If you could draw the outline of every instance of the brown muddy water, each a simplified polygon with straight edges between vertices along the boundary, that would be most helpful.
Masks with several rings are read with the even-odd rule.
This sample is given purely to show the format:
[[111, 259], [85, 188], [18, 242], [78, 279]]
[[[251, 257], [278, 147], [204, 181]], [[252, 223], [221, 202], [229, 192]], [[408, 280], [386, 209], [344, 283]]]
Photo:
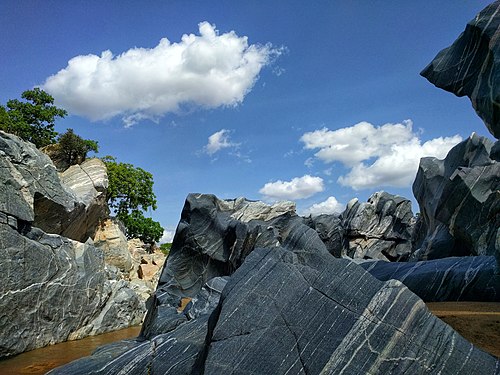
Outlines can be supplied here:
[[[427, 307], [437, 316], [451, 326], [467, 339], [480, 348], [500, 358], [500, 303], [480, 302], [440, 302], [438, 303], [427, 303]], [[0, 374], [14, 375], [19, 374], [43, 374], [52, 369], [84, 356], [88, 356], [98, 347], [105, 344], [123, 339], [137, 337], [140, 331], [140, 326], [125, 329], [79, 340], [66, 342], [30, 351], [0, 362]]]
[[5, 360], [0, 360], [0, 374], [10, 375], [25, 374], [44, 374], [54, 368], [70, 362], [81, 357], [90, 355], [96, 348], [105, 344], [124, 339], [137, 337], [142, 326], [136, 326], [125, 329], [89, 337], [79, 340], [65, 342], [26, 352]]

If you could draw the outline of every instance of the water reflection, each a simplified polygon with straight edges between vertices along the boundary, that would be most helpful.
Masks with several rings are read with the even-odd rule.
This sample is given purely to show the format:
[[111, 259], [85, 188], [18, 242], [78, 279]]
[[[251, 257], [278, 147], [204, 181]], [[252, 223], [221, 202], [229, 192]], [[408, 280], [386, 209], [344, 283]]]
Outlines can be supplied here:
[[140, 333], [140, 326], [136, 326], [121, 330], [90, 337], [79, 340], [65, 342], [49, 346], [20, 354], [12, 358], [0, 361], [0, 374], [28, 374], [32, 375], [37, 374], [43, 374], [52, 369], [79, 358], [90, 355], [97, 347], [108, 343], [128, 338], [134, 338]]

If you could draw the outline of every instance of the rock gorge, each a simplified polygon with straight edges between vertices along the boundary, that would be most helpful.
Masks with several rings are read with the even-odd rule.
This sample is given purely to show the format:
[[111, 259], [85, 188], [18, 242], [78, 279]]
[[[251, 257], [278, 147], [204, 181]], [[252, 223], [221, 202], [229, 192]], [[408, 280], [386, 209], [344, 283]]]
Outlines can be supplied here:
[[[500, 301], [500, 143], [474, 134], [450, 151], [445, 159], [422, 158], [413, 188], [421, 213], [415, 217], [408, 199], [383, 192], [376, 193], [366, 202], [351, 200], [342, 214], [299, 217], [291, 201], [268, 205], [239, 198], [225, 201], [209, 194], [190, 194], [185, 201], [168, 261], [163, 266], [156, 291], [147, 302], [147, 314], [139, 337], [100, 347], [94, 354], [53, 370], [49, 374], [471, 374], [500, 374], [500, 360], [474, 346], [428, 310], [424, 301]], [[111, 221], [95, 241], [79, 242], [94, 222], [83, 213], [91, 212], [88, 197], [98, 198], [105, 183], [103, 178], [77, 184], [72, 190], [60, 183], [51, 161], [6, 133], [0, 133], [0, 169], [5, 187], [0, 194], [0, 237], [4, 274], [0, 325], [10, 334], [0, 346], [5, 356], [34, 347], [39, 342], [56, 342], [48, 334], [56, 332], [62, 339], [121, 319], [133, 302], [131, 282], [110, 278], [131, 268], [138, 253], [123, 253], [124, 242]], [[500, 24], [500, 0], [484, 9], [469, 25], [453, 46], [440, 53], [423, 73], [434, 83], [459, 95], [467, 95], [492, 134], [498, 139], [498, 83], [493, 80], [492, 91], [485, 88], [486, 77], [499, 77], [495, 56], [499, 44], [496, 38]], [[58, 212], [45, 222], [37, 212]], [[107, 249], [109, 265], [105, 265], [103, 248]], [[61, 328], [62, 314], [70, 324]], [[81, 220], [78, 226], [67, 225], [74, 220]], [[46, 234], [43, 228], [49, 228], [57, 234]], [[24, 273], [20, 264], [31, 264]]]

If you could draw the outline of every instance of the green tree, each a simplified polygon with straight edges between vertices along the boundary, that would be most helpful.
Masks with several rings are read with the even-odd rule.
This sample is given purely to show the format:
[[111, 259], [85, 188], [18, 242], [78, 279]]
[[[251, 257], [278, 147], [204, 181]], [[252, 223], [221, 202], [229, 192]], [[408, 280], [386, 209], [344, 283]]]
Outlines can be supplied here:
[[21, 96], [25, 101], [14, 99], [8, 101], [5, 107], [0, 105], [0, 130], [2, 130], [16, 135], [27, 141], [34, 143], [38, 148], [54, 143], [58, 132], [54, 132], [55, 119], [58, 117], [64, 118], [68, 112], [53, 105], [54, 101], [53, 97], [38, 87], [32, 90], [24, 91]]
[[58, 136], [58, 145], [56, 153], [56, 157], [64, 163], [70, 166], [75, 164], [79, 164], [86, 160], [88, 152], [92, 151], [96, 153], [98, 152], [98, 142], [93, 140], [86, 140], [75, 134], [73, 129], [69, 129], [63, 134]]
[[102, 159], [106, 165], [108, 173], [108, 178], [109, 182], [107, 192], [107, 199], [110, 209], [115, 216], [124, 223], [127, 231], [126, 235], [129, 238], [137, 237], [149, 244], [153, 244], [159, 240], [163, 233], [163, 229], [159, 223], [154, 221], [150, 218], [145, 218], [143, 212], [150, 208], [154, 210], [157, 208], [156, 203], [156, 197], [153, 191], [153, 178], [152, 174], [138, 167], [125, 163], [118, 163], [115, 158], [107, 156]]

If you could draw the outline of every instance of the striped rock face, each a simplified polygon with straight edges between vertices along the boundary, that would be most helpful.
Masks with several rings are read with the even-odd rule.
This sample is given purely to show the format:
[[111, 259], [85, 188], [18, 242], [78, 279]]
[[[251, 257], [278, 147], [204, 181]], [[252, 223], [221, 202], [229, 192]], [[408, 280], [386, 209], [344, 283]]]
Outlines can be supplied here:
[[458, 96], [468, 96], [477, 113], [485, 123], [488, 129], [496, 138], [500, 138], [500, 1], [496, 1], [484, 9], [472, 20], [468, 23], [465, 30], [451, 46], [441, 51], [434, 59], [420, 74], [438, 87], [451, 92]]

